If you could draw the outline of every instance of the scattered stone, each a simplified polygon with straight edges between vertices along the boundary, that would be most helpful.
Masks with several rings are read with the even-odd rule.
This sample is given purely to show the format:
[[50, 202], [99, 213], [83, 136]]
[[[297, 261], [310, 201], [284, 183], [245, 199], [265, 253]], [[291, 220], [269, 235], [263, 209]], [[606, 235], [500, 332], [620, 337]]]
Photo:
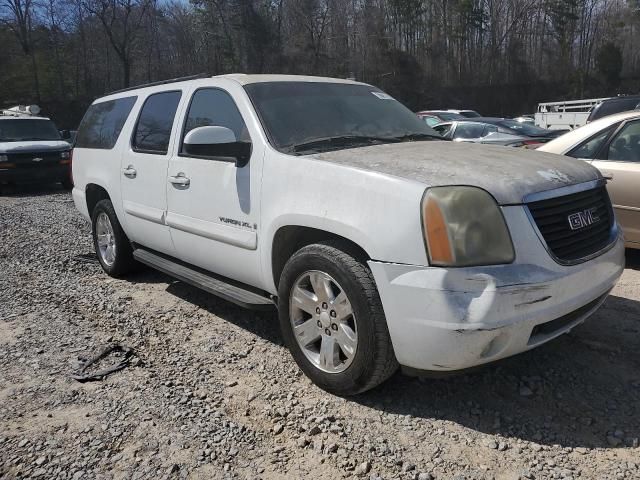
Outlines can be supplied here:
[[370, 462], [366, 461], [359, 464], [354, 471], [355, 475], [362, 476], [368, 474], [371, 468], [371, 466]]
[[490, 449], [497, 449], [498, 447], [498, 443], [493, 440], [486, 440], [484, 443], [485, 447], [489, 448]]

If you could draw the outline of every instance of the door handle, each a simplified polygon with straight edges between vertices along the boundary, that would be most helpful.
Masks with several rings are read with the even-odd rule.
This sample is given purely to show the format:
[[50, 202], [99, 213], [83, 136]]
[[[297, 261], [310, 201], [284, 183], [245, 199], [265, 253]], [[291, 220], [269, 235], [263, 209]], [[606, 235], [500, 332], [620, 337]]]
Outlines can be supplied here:
[[180, 172], [175, 176], [169, 176], [169, 182], [175, 185], [186, 187], [190, 185], [190, 179], [185, 176], [184, 173]]
[[127, 167], [123, 169], [123, 173], [126, 177], [131, 178], [135, 178], [137, 174], [137, 171], [133, 167], [132, 165], [128, 165]]

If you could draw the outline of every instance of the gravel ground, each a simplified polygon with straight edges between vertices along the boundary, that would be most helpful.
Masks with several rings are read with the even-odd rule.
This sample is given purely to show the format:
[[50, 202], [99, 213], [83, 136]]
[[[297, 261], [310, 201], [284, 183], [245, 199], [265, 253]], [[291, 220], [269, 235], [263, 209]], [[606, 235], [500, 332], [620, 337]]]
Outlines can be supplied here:
[[[113, 280], [103, 273], [94, 257], [88, 226], [74, 208], [68, 192], [30, 188], [0, 197], [0, 478], [122, 479], [128, 478], [242, 478], [501, 479], [537, 478], [640, 479], [640, 255], [630, 252], [627, 270], [603, 308], [584, 325], [543, 347], [470, 374], [438, 380], [412, 379], [398, 374], [380, 388], [353, 399], [336, 398], [320, 390], [303, 377], [280, 341], [275, 314], [248, 312], [160, 274], [145, 269], [126, 280]], [[80, 383], [68, 377], [78, 362], [112, 342], [131, 347], [137, 352], [130, 366], [100, 381]]]

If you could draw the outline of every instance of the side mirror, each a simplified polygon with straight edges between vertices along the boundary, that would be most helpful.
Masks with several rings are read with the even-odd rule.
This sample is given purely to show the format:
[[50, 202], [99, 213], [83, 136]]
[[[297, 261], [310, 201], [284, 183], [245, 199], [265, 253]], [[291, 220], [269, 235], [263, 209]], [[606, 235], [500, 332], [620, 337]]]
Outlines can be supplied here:
[[62, 139], [64, 140], [68, 140], [71, 138], [71, 134], [69, 130], [61, 130], [60, 133]]
[[227, 127], [219, 126], [203, 126], [195, 128], [188, 132], [183, 141], [183, 152], [189, 155], [208, 158], [230, 159], [235, 162], [238, 168], [242, 168], [248, 163], [251, 153], [251, 143], [238, 141], [233, 131]]

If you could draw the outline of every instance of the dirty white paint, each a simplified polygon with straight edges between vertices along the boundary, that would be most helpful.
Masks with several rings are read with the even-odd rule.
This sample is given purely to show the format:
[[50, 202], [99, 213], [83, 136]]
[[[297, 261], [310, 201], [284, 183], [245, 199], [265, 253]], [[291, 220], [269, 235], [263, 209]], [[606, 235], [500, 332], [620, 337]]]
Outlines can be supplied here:
[[568, 184], [571, 179], [567, 175], [556, 169], [551, 169], [547, 170], [539, 170], [537, 173], [543, 178], [549, 181], [564, 184]]
[[584, 162], [579, 162], [567, 157], [524, 149], [443, 141], [421, 141], [381, 145], [343, 150], [312, 155], [308, 157], [323, 161], [367, 170], [421, 182], [429, 186], [454, 185], [469, 185], [481, 187], [492, 194], [500, 204], [522, 204], [523, 197], [529, 194], [553, 189], [572, 184], [586, 182], [601, 178], [597, 170]]

